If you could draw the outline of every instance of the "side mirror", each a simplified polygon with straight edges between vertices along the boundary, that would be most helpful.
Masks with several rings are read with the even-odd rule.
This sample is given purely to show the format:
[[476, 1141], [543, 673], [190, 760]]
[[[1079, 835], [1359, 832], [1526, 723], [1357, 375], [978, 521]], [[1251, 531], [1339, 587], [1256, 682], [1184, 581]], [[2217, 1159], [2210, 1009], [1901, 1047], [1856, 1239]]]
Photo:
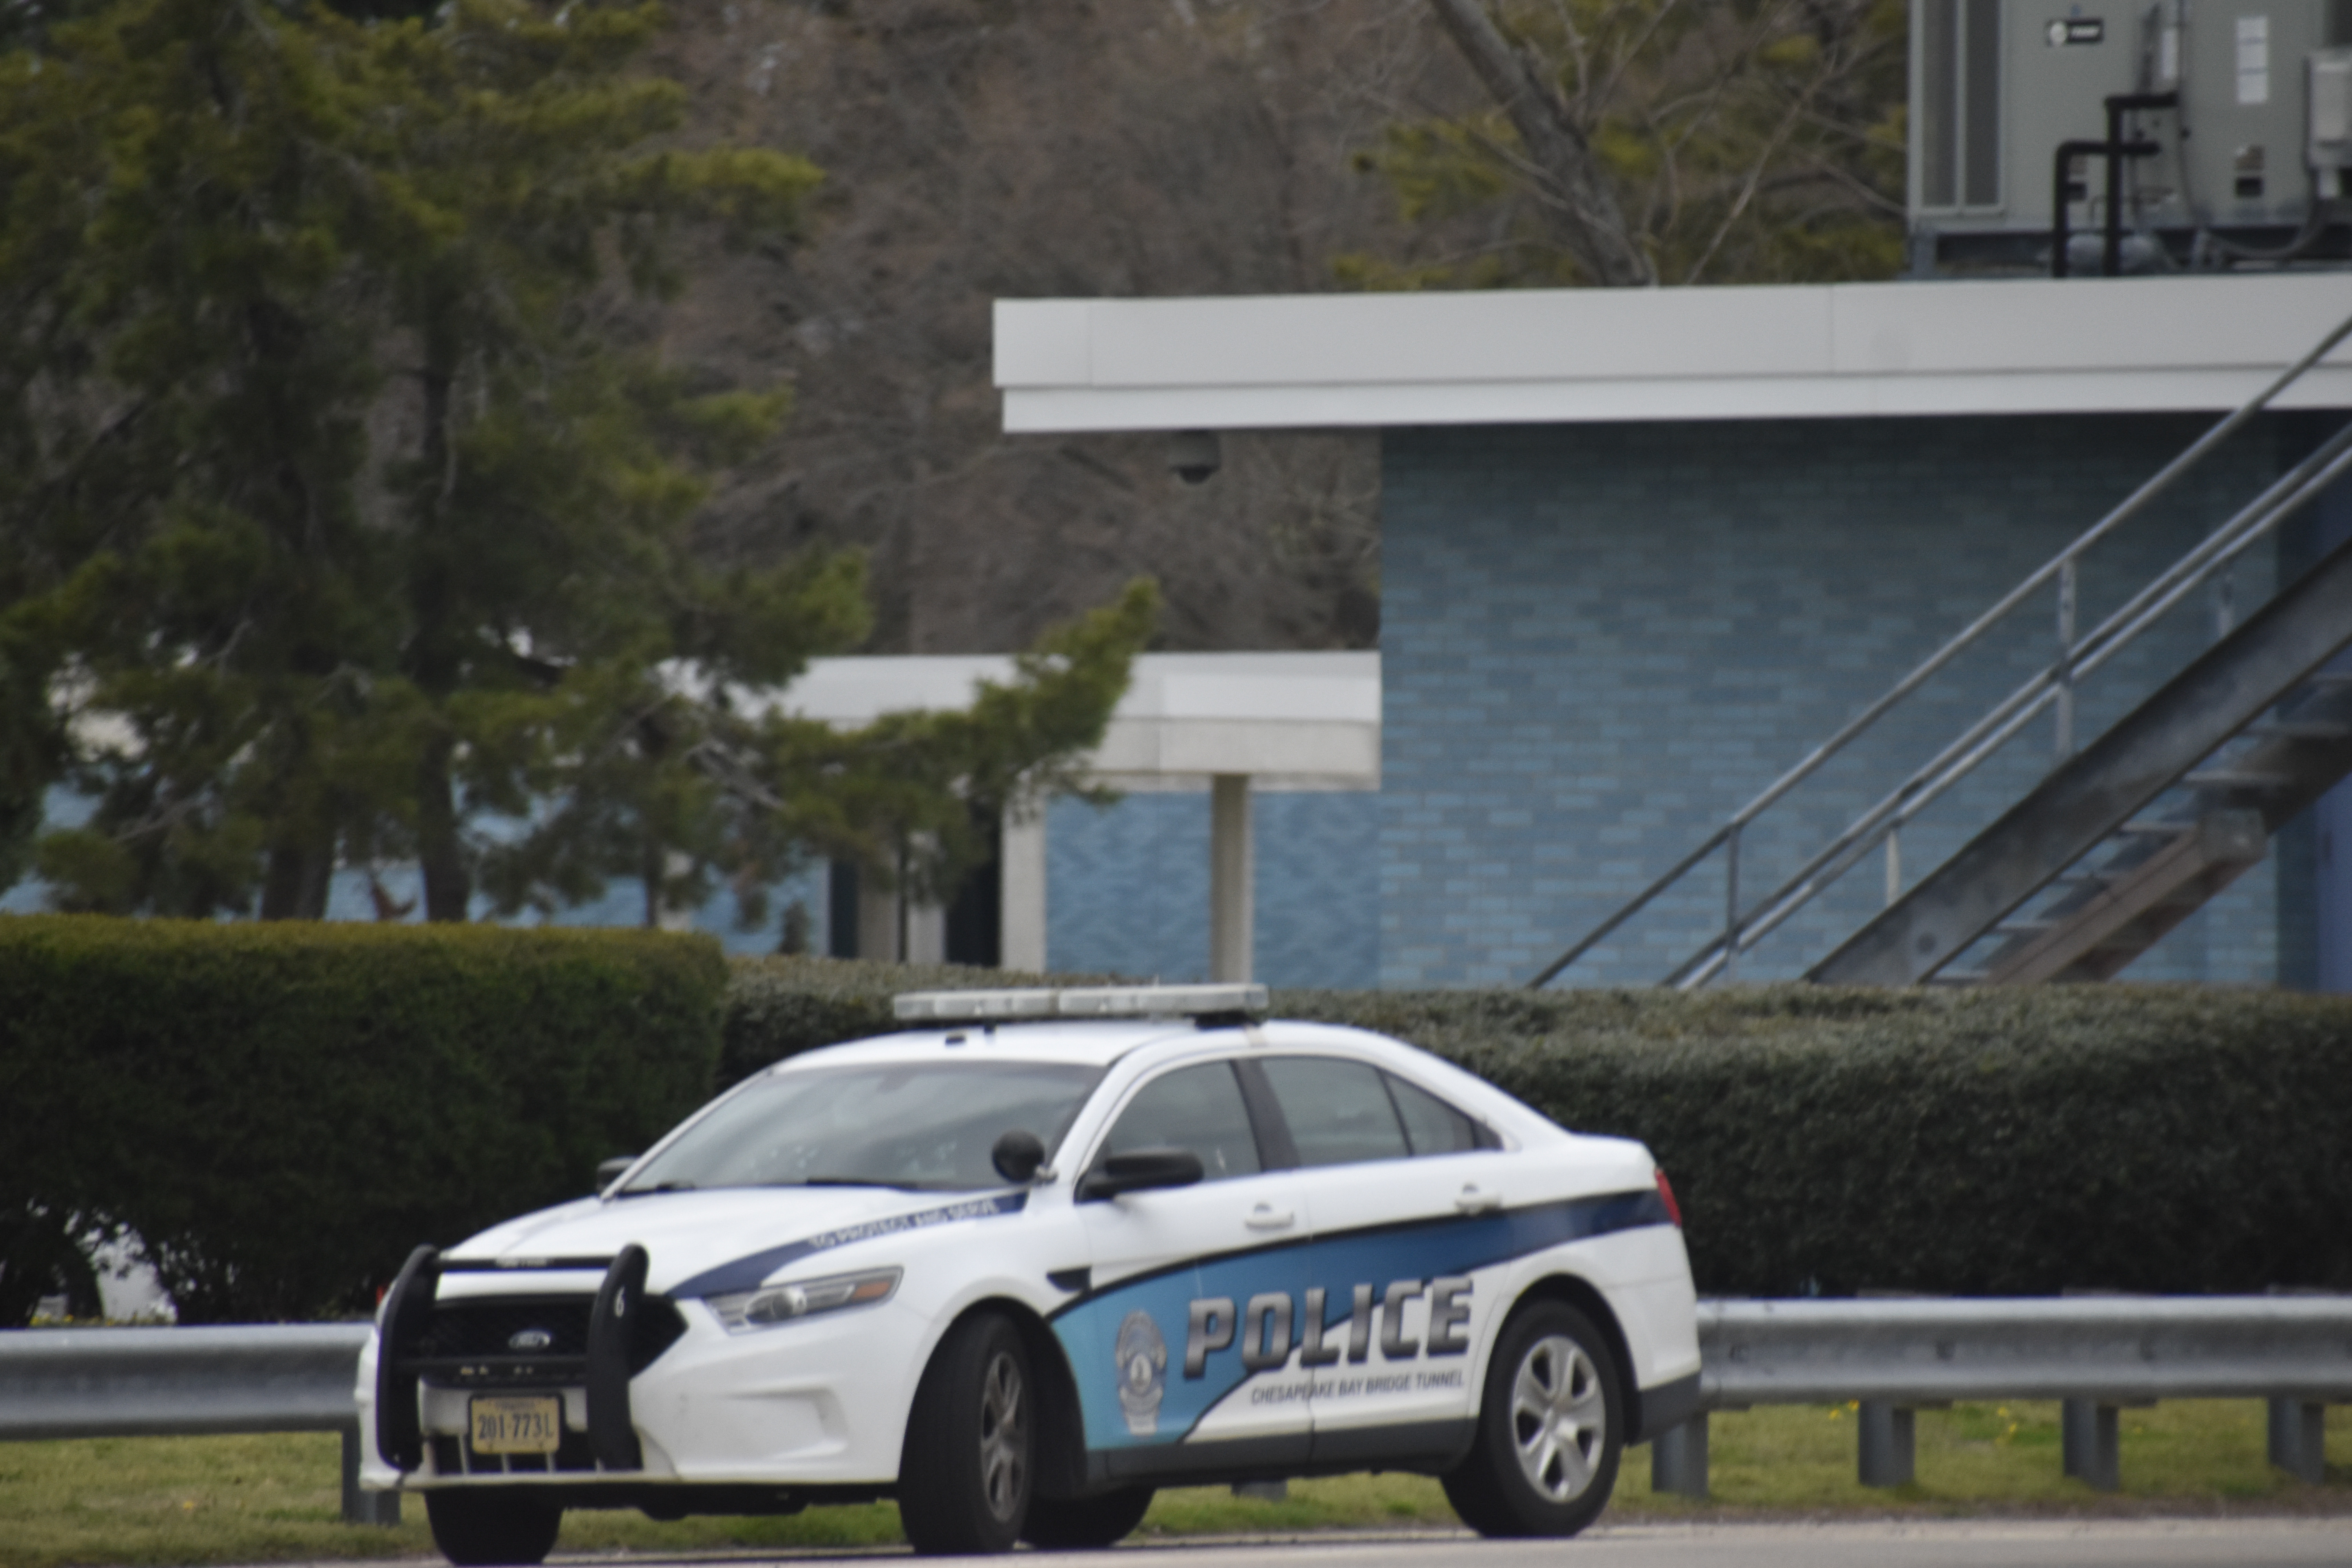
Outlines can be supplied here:
[[1108, 1199], [1130, 1192], [1195, 1184], [1202, 1180], [1204, 1172], [1198, 1155], [1188, 1150], [1159, 1147], [1105, 1156], [1078, 1185], [1076, 1196], [1081, 1201]]
[[1015, 1129], [1005, 1132], [994, 1143], [992, 1152], [992, 1162], [996, 1171], [1009, 1182], [1020, 1184], [1028, 1182], [1045, 1162], [1045, 1151], [1040, 1138], [1025, 1130]]
[[640, 1158], [632, 1153], [609, 1158], [600, 1162], [596, 1168], [595, 1191], [600, 1194]]

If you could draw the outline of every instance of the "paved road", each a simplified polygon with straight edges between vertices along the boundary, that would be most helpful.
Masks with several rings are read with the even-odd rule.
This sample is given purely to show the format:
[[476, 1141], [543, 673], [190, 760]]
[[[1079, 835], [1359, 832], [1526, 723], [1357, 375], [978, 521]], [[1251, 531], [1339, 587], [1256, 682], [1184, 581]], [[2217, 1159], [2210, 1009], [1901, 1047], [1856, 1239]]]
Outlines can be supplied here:
[[[1571, 1542], [1489, 1542], [1464, 1534], [1336, 1538], [1327, 1535], [1276, 1542], [1195, 1542], [1135, 1545], [1104, 1552], [1055, 1555], [1055, 1568], [2297, 1568], [2352, 1565], [2352, 1518], [2320, 1521], [1962, 1521], [1707, 1526], [1638, 1525], [1598, 1529]], [[733, 1568], [866, 1558], [874, 1554], [826, 1552], [785, 1558], [739, 1556], [675, 1560], [706, 1568], [720, 1561]], [[630, 1557], [627, 1568], [656, 1568], [666, 1560]], [[1024, 1553], [1015, 1563], [1049, 1561]], [[613, 1564], [610, 1557], [575, 1561]]]

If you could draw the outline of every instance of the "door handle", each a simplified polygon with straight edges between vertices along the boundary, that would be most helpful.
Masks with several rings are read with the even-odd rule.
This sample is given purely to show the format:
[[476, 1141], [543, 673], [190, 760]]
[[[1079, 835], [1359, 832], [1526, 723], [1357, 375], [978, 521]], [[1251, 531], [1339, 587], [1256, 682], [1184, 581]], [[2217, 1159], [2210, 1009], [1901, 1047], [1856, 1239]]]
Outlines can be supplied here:
[[1464, 1186], [1454, 1201], [1457, 1209], [1466, 1214], [1482, 1214], [1499, 1208], [1503, 1201], [1500, 1194], [1483, 1190], [1474, 1183]]
[[1295, 1223], [1295, 1211], [1289, 1210], [1276, 1211], [1270, 1205], [1261, 1204], [1255, 1207], [1245, 1218], [1244, 1224], [1253, 1230], [1270, 1231], [1288, 1228]]

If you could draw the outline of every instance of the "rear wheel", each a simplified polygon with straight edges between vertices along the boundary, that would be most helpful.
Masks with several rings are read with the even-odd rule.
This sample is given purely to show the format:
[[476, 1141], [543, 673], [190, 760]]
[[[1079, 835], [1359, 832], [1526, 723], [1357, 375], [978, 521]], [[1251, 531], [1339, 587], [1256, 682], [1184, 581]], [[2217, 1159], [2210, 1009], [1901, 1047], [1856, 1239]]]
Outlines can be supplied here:
[[1025, 1349], [1015, 1325], [999, 1313], [982, 1312], [965, 1319], [950, 1331], [924, 1373], [912, 1405], [901, 1461], [898, 1496], [903, 1528], [911, 1545], [924, 1554], [972, 1554], [1008, 1552], [1021, 1537], [1031, 1502], [1033, 1433], [1032, 1388]]
[[1134, 1487], [1084, 1499], [1060, 1500], [1033, 1498], [1021, 1538], [1039, 1549], [1075, 1550], [1108, 1547], [1125, 1538], [1139, 1526], [1155, 1494], [1151, 1487]]
[[457, 1568], [530, 1568], [543, 1562], [554, 1544], [561, 1526], [562, 1509], [511, 1490], [437, 1490], [425, 1493], [426, 1510], [434, 1543]]
[[1538, 1301], [1521, 1310], [1507, 1324], [1489, 1366], [1474, 1444], [1465, 1462], [1442, 1479], [1448, 1499], [1465, 1523], [1488, 1537], [1566, 1536], [1578, 1532], [1601, 1513], [1613, 1489], [1622, 1447], [1623, 1418], [1618, 1371], [1608, 1342], [1580, 1311], [1558, 1301]]

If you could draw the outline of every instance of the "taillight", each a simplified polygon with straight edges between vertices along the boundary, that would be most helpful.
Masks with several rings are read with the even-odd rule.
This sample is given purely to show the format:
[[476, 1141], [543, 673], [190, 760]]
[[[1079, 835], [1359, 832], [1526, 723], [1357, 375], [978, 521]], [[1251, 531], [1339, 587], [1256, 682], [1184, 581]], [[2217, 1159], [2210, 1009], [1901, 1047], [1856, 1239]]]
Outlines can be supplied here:
[[1667, 1174], [1661, 1167], [1655, 1171], [1655, 1182], [1658, 1192], [1671, 1220], [1679, 1229], [1683, 1225], [1683, 1215]]

